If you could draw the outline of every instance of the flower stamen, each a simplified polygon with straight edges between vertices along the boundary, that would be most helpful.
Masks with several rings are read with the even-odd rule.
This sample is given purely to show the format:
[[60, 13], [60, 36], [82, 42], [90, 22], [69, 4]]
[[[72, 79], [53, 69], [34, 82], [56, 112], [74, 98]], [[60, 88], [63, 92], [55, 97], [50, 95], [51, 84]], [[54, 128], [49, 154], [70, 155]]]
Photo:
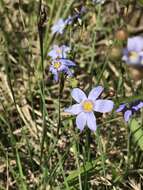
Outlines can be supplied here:
[[57, 69], [59, 69], [61, 65], [61, 63], [59, 62], [55, 62], [54, 64], [54, 68]]
[[82, 105], [83, 109], [85, 112], [89, 112], [93, 111], [93, 106], [94, 106], [92, 101], [88, 100], [85, 100]]
[[59, 47], [56, 51], [56, 53], [60, 55], [62, 52], [60, 48]]
[[132, 50], [129, 54], [129, 58], [133, 61], [134, 61], [139, 58], [137, 57], [139, 56], [137, 52], [133, 51]]

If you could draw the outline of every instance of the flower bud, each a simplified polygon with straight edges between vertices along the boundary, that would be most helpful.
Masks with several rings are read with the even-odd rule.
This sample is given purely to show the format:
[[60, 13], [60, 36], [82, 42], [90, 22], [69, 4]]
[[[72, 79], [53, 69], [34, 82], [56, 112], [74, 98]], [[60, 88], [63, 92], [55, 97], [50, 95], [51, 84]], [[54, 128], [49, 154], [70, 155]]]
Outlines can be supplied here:
[[129, 73], [133, 80], [137, 81], [143, 79], [143, 67], [131, 66], [129, 66], [128, 71], [129, 69]]
[[109, 92], [109, 97], [114, 97], [116, 93], [115, 90], [111, 89]]
[[118, 46], [114, 46], [110, 48], [109, 53], [109, 58], [112, 60], [116, 60], [120, 59], [122, 54], [122, 50], [121, 47]]
[[115, 34], [115, 38], [118, 40], [123, 41], [127, 39], [128, 37], [127, 31], [123, 29], [118, 30]]

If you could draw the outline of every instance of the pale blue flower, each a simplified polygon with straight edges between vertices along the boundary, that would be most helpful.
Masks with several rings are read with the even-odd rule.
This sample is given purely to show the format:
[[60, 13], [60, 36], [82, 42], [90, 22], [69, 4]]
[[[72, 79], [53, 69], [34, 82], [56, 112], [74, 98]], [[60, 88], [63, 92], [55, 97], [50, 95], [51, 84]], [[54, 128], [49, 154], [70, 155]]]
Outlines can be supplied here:
[[69, 16], [65, 21], [65, 22], [67, 25], [71, 25], [72, 24], [74, 19], [72, 18], [74, 17]]
[[73, 16], [69, 16], [65, 21], [67, 24], [68, 25], [74, 24], [73, 23], [74, 21], [78, 19], [78, 21], [82, 22], [81, 21], [80, 17], [85, 13], [86, 13], [86, 8], [84, 7], [82, 7], [80, 11], [74, 15]]
[[103, 87], [101, 86], [99, 86], [92, 89], [89, 94], [88, 97], [86, 95], [82, 90], [78, 88], [74, 88], [71, 93], [71, 94], [73, 98], [78, 103], [64, 110], [64, 111], [73, 115], [77, 115], [76, 120], [76, 124], [78, 129], [79, 128], [81, 132], [82, 131], [86, 125], [87, 125], [90, 130], [95, 131], [97, 127], [96, 122], [96, 118], [94, 114], [94, 111], [104, 113], [112, 111], [114, 104], [111, 100], [107, 100], [99, 99], [98, 98], [101, 94], [103, 91]]
[[80, 12], [72, 16], [70, 16], [66, 19], [65, 20], [61, 18], [55, 23], [54, 24], [51, 29], [52, 30], [52, 34], [56, 34], [55, 33], [59, 34], [63, 34], [64, 30], [66, 27], [66, 26], [70, 25], [75, 21], [73, 20], [79, 19], [82, 14], [86, 12], [86, 11], [85, 7], [82, 7], [80, 11], [78, 11]]
[[62, 58], [66, 58], [67, 57], [67, 53], [71, 52], [70, 51], [70, 48], [67, 46], [63, 45], [59, 47], [58, 45], [54, 45], [52, 49], [48, 54], [52, 59]]
[[142, 66], [143, 64], [143, 37], [139, 36], [137, 36], [135, 37], [129, 38], [127, 42], [127, 48], [124, 49], [122, 60], [126, 62], [126, 63], [131, 65]]
[[123, 112], [124, 118], [124, 119], [127, 123], [133, 115], [143, 107], [143, 102], [138, 100], [139, 101], [135, 100], [137, 101], [132, 102], [129, 104], [125, 103], [120, 105], [118, 109], [117, 108], [116, 112]]
[[67, 24], [63, 19], [60, 19], [52, 26], [51, 31], [52, 29], [52, 34], [59, 33], [59, 34], [63, 34], [65, 28]]
[[124, 116], [124, 120], [127, 122], [128, 122], [133, 113], [132, 111], [133, 110], [129, 108], [125, 105], [127, 104], [121, 104], [117, 110], [115, 111], [118, 112], [123, 112]]
[[54, 79], [57, 83], [59, 79], [59, 73], [61, 73], [61, 72], [65, 74], [70, 77], [74, 76], [73, 75], [72, 70], [71, 72], [70, 67], [76, 66], [74, 65], [76, 64], [72, 61], [67, 59], [57, 59], [53, 60], [51, 65], [50, 66], [49, 71], [54, 75]]

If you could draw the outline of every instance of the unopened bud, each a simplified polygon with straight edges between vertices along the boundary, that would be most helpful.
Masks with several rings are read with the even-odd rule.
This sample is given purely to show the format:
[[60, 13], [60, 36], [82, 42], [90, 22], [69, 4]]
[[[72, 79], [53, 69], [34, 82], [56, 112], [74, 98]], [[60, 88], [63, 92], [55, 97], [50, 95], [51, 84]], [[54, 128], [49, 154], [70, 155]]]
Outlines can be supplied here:
[[118, 40], [122, 41], [127, 40], [128, 36], [128, 34], [126, 30], [122, 29], [118, 30], [115, 34], [115, 38]]
[[121, 47], [118, 46], [114, 46], [110, 48], [109, 54], [109, 58], [112, 60], [116, 60], [120, 58], [121, 58], [122, 52], [122, 51]]
[[111, 97], [115, 96], [115, 89], [114, 91], [113, 89], [109, 91], [109, 97]]
[[143, 79], [143, 67], [131, 66], [129, 66], [129, 70], [130, 76], [131, 76], [133, 80], [137, 81]]

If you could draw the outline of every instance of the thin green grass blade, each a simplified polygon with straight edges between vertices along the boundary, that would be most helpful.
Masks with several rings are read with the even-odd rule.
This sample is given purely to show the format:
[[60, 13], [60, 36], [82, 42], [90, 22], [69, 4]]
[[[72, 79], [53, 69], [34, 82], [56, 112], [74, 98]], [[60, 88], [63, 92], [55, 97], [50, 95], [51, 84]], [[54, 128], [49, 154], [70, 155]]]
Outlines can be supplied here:
[[76, 177], [77, 179], [79, 175], [82, 175], [86, 172], [84, 171], [88, 172], [92, 170], [93, 168], [94, 170], [96, 166], [96, 170], [100, 169], [97, 167], [97, 163], [99, 162], [99, 159], [94, 160], [96, 161], [90, 162], [86, 162], [84, 166], [82, 166], [76, 170], [73, 170], [69, 175], [67, 178], [67, 182], [69, 182], [75, 179]]
[[16, 150], [17, 164], [18, 166], [20, 178], [21, 184], [22, 186], [22, 190], [27, 190], [27, 184], [26, 186], [25, 176], [24, 176], [22, 167], [19, 155], [17, 148]]

